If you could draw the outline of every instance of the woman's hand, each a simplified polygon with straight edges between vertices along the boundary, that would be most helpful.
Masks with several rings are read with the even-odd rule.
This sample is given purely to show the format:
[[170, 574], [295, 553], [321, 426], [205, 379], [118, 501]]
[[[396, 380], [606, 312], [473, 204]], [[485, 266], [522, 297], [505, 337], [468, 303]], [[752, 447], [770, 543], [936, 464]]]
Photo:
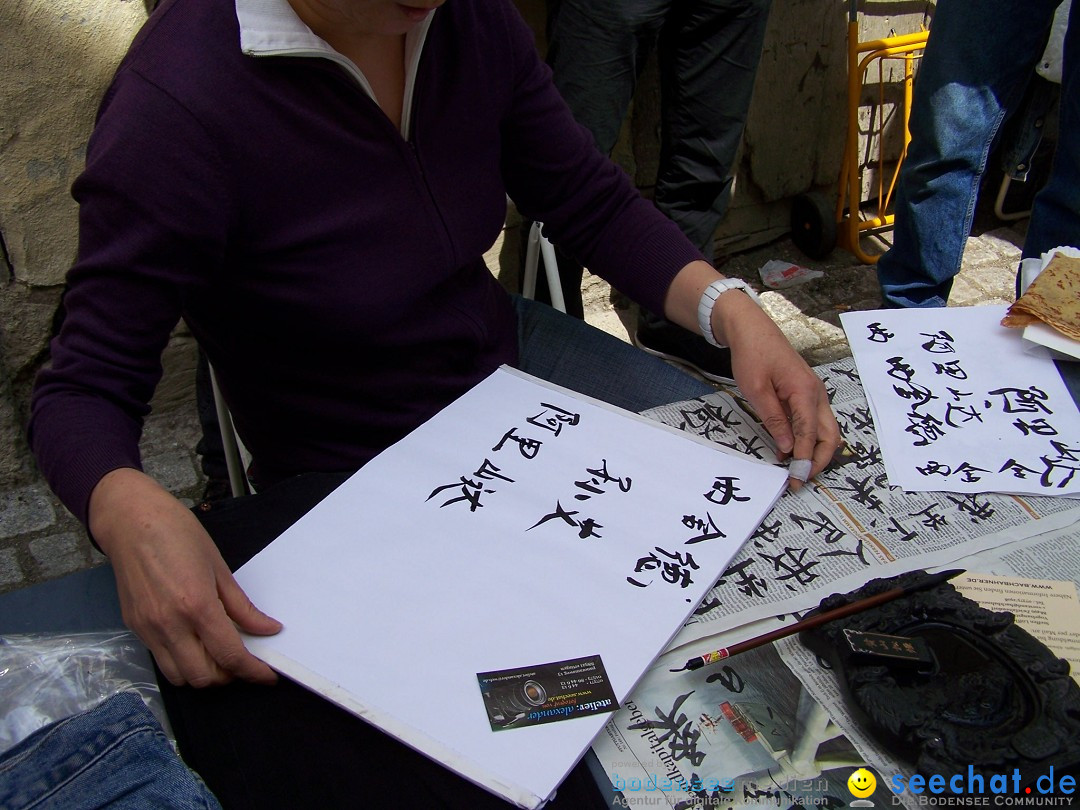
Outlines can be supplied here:
[[[841, 442], [841, 435], [822, 382], [793, 348], [779, 328], [763, 310], [741, 291], [733, 290], [721, 296], [713, 313], [714, 323], [721, 321], [724, 339], [731, 349], [733, 373], [738, 387], [773, 438], [782, 458], [809, 459], [811, 463], [810, 479], [828, 465]], [[792, 477], [791, 488], [797, 491], [803, 482]]]
[[246, 650], [237, 628], [255, 635], [271, 635], [281, 630], [281, 623], [257, 610], [235, 581], [214, 544], [193, 514], [155, 481], [137, 470], [122, 467], [105, 475], [90, 494], [89, 519], [91, 533], [113, 564], [124, 621], [150, 649], [163, 673], [175, 685], [189, 684], [196, 687], [225, 683], [235, 678], [270, 684], [277, 680], [273, 669]]
[[[718, 342], [730, 347], [734, 377], [739, 388], [772, 436], [782, 457], [811, 460], [811, 478], [825, 468], [841, 443], [841, 435], [823, 384], [790, 344], [777, 325], [752, 299], [740, 290], [729, 290], [718, 297], [712, 312], [711, 326]], [[669, 289], [665, 309], [668, 318], [693, 331], [698, 332], [697, 304], [707, 285], [721, 276], [708, 264], [698, 261], [689, 264], [680, 271]], [[803, 482], [792, 477], [791, 488], [797, 490]]]

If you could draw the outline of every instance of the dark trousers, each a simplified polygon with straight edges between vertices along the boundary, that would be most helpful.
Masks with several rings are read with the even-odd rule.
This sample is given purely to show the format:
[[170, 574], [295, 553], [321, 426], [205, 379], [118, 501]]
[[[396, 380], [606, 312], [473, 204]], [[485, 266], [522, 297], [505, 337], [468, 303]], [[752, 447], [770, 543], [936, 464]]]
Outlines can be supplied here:
[[[172, 687], [159, 673], [158, 680], [182, 758], [203, 778], [225, 809], [292, 810], [403, 806], [468, 810], [506, 810], [510, 805], [461, 778], [343, 710], [284, 677], [273, 687], [239, 683], [201, 690]], [[215, 503], [195, 513], [217, 543], [232, 571], [242, 565], [349, 476], [340, 474], [307, 474], [276, 484], [258, 494]], [[558, 799], [547, 806], [563, 810], [587, 810], [606, 807], [585, 766], [578, 765], [559, 789]]]
[[[613, 150], [645, 62], [655, 47], [659, 63], [661, 88], [661, 150], [654, 202], [711, 261], [714, 234], [728, 207], [734, 165], [744, 129], [765, 32], [771, 0], [560, 0], [550, 3], [548, 64], [552, 67], [555, 83], [577, 121], [591, 131], [599, 149], [608, 154]], [[571, 256], [557, 255], [565, 297], [580, 301], [581, 266]]]

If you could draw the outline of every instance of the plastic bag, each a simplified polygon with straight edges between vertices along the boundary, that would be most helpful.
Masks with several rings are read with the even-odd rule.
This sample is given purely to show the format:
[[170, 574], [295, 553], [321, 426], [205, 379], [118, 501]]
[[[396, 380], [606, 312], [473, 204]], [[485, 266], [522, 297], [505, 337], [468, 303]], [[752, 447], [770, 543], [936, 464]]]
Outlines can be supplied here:
[[45, 725], [87, 710], [120, 691], [133, 690], [139, 693], [175, 745], [156, 681], [149, 653], [133, 633], [125, 630], [75, 634], [41, 634], [0, 636], [0, 754]]
[[789, 262], [778, 260], [770, 260], [759, 269], [759, 274], [764, 285], [772, 289], [782, 289], [806, 282], [824, 276], [823, 272], [799, 266]]

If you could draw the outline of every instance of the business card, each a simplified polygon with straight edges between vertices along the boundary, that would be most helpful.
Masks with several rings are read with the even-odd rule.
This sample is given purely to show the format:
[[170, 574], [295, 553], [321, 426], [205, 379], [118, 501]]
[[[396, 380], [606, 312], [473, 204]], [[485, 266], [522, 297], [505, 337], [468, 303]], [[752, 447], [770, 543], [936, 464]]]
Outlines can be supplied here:
[[618, 705], [600, 656], [595, 655], [569, 660], [511, 669], [478, 673], [477, 677], [492, 730], [497, 731], [566, 720], [595, 714], [615, 712]]

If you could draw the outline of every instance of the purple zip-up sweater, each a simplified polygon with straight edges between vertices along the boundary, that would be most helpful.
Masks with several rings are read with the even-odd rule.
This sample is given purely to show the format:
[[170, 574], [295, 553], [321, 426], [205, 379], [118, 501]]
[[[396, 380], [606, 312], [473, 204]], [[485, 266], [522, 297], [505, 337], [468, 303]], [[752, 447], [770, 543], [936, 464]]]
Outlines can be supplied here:
[[215, 367], [238, 430], [267, 482], [305, 471], [355, 470], [494, 370], [517, 359], [516, 321], [509, 298], [481, 260], [503, 224], [507, 194], [595, 272], [653, 311], [662, 311], [664, 293], [678, 269], [700, 255], [592, 144], [588, 133], [573, 122], [536, 53], [533, 36], [508, 0], [449, 0], [432, 21], [417, 71], [409, 137], [405, 138], [342, 66], [320, 57], [244, 55], [233, 0], [167, 0], [138, 35], [103, 101], [83, 172], [72, 188], [81, 210], [78, 259], [69, 274], [63, 328], [52, 346], [52, 365], [38, 376], [29, 435], [40, 466], [62, 501], [85, 523], [89, 493], [104, 474], [121, 466], [140, 468], [138, 440], [151, 395], [161, 375], [160, 355], [178, 318], [183, 317]]

